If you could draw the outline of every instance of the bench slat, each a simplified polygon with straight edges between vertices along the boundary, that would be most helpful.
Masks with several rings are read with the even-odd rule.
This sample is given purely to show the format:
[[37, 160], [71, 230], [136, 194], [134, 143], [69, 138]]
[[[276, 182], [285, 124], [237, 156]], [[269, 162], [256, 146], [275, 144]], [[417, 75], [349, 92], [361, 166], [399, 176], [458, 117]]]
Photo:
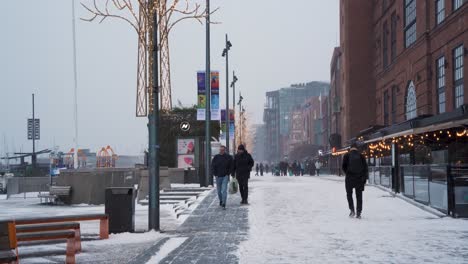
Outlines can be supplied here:
[[25, 233], [31, 232], [50, 231], [60, 230], [73, 229], [79, 229], [80, 227], [80, 223], [78, 222], [67, 222], [63, 223], [59, 223], [41, 224], [21, 225], [16, 226], [16, 229], [17, 233]]
[[0, 263], [7, 263], [17, 261], [18, 259], [15, 252], [12, 250], [7, 250], [3, 251], [0, 251]]
[[17, 239], [19, 242], [30, 241], [48, 240], [61, 239], [74, 238], [75, 236], [75, 231], [71, 230], [66, 230], [64, 231], [55, 231], [39, 232], [25, 233], [21, 233], [17, 234]]
[[27, 218], [15, 219], [15, 221], [16, 225], [35, 224], [49, 223], [64, 222], [74, 221], [78, 221], [99, 220], [106, 219], [109, 217], [105, 214], [89, 214], [87, 215], [71, 215], [57, 216], [47, 217]]

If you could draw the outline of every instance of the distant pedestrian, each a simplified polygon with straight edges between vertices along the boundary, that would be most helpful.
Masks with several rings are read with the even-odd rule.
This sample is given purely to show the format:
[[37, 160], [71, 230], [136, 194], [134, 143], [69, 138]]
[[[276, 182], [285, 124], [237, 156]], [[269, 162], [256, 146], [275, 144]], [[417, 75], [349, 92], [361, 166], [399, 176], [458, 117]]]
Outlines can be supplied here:
[[265, 168], [265, 172], [268, 174], [270, 171], [270, 165], [267, 163], [266, 162]]
[[[365, 184], [368, 178], [368, 166], [364, 156], [357, 151], [357, 145], [353, 143], [349, 152], [345, 155], [343, 159], [342, 168], [346, 175], [345, 182], [345, 186], [347, 195], [347, 199], [350, 211], [349, 217], [353, 217], [356, 215], [357, 218], [361, 218], [362, 206], [362, 193], [364, 189]], [[353, 190], [354, 188], [356, 193], [357, 207], [357, 215], [354, 207], [353, 194]]]
[[216, 181], [218, 196], [220, 202], [220, 206], [222, 206], [225, 210], [227, 199], [227, 188], [229, 180], [230, 175], [232, 171], [233, 163], [233, 159], [231, 155], [227, 154], [225, 150], [226, 150], [225, 146], [221, 146], [219, 154], [215, 155], [212, 161], [212, 174], [216, 177]]
[[259, 168], [260, 166], [260, 176], [263, 176], [264, 168], [263, 162], [262, 164], [261, 162]]
[[259, 176], [259, 164], [256, 164], [256, 171], [255, 176]]
[[248, 181], [250, 177], [250, 173], [254, 165], [254, 161], [243, 145], [241, 143], [238, 147], [237, 155], [235, 155], [233, 168], [232, 173], [236, 178], [239, 184], [239, 188], [242, 200], [240, 204], [248, 204]]
[[318, 176], [320, 175], [320, 170], [322, 165], [320, 161], [318, 159], [315, 163], [317, 177]]

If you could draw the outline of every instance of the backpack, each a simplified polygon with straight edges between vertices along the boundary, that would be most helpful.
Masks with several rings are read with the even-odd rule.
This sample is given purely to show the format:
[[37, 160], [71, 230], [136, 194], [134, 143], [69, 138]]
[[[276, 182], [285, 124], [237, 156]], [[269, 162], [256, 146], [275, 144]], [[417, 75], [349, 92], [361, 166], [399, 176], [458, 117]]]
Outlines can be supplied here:
[[348, 161], [348, 165], [347, 172], [351, 174], [358, 175], [359, 175], [363, 172], [364, 168], [364, 166], [362, 163], [362, 159], [360, 154], [356, 151], [351, 151], [350, 153], [349, 151]]

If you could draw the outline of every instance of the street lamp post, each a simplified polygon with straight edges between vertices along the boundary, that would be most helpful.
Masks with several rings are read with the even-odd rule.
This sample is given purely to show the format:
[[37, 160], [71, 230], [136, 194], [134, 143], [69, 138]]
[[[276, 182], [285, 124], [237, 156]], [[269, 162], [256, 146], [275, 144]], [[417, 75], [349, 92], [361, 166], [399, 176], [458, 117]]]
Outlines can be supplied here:
[[206, 59], [205, 82], [206, 95], [205, 118], [205, 145], [206, 149], [205, 154], [205, 179], [203, 182], [203, 187], [209, 186], [208, 185], [211, 173], [210, 170], [211, 166], [211, 137], [210, 132], [211, 110], [211, 80], [210, 57], [210, 1], [206, 0]]
[[230, 127], [229, 128], [230, 121], [229, 116], [229, 51], [232, 46], [231, 42], [228, 40], [228, 36], [226, 33], [226, 38], [225, 47], [223, 51], [222, 56], [226, 58], [226, 112], [225, 116], [226, 120], [226, 147], [227, 153], [230, 153], [230, 137], [229, 133]]
[[159, 143], [158, 139], [159, 121], [159, 91], [158, 86], [159, 82], [158, 75], [158, 57], [157, 50], [158, 45], [157, 34], [158, 28], [157, 15], [157, 11], [154, 6], [157, 2], [153, 0], [152, 5], [153, 9], [153, 37], [152, 56], [153, 62], [152, 66], [153, 80], [152, 88], [153, 98], [153, 108], [148, 117], [149, 121], [148, 127], [149, 131], [149, 189], [148, 226], [149, 230], [154, 230], [159, 231], [160, 227], [159, 181]]
[[242, 102], [243, 98], [240, 92], [239, 95], [239, 99], [238, 103], [239, 109], [239, 140], [240, 140], [239, 144], [242, 144], [242, 120], [243, 116], [242, 107]]
[[[234, 112], [234, 117], [235, 115], [235, 84], [238, 80], [237, 75], [236, 77], [234, 70], [233, 73], [233, 81], [231, 82], [231, 86], [233, 89], [232, 104], [232, 108]], [[233, 144], [233, 152], [235, 155], [236, 143], [236, 127], [234, 124], [234, 128], [233, 135], [234, 133]]]

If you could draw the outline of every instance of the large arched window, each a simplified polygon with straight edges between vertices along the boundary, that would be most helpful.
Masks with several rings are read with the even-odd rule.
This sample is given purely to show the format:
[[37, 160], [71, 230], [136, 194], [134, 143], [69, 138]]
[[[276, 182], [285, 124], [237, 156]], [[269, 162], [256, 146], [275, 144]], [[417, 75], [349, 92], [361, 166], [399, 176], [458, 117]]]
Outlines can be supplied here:
[[415, 88], [413, 81], [411, 81], [408, 86], [407, 90], [406, 103], [406, 119], [409, 120], [415, 118], [417, 115], [417, 100]]

